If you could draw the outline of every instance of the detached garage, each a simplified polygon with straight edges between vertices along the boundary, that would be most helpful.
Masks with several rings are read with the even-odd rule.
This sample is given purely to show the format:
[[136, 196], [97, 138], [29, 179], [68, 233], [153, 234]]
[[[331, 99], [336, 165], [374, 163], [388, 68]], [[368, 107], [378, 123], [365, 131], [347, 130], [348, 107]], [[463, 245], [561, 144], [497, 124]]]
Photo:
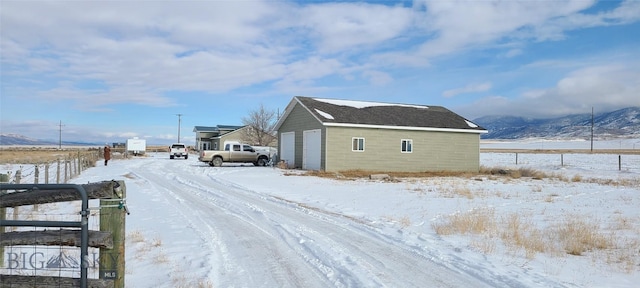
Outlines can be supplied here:
[[441, 106], [429, 106], [357, 101], [296, 96], [291, 101], [277, 124], [280, 161], [284, 160], [288, 167], [309, 170], [323, 170], [331, 172], [351, 170], [385, 171], [392, 172], [452, 171], [479, 171], [479, 148], [480, 134], [487, 133], [485, 129]]

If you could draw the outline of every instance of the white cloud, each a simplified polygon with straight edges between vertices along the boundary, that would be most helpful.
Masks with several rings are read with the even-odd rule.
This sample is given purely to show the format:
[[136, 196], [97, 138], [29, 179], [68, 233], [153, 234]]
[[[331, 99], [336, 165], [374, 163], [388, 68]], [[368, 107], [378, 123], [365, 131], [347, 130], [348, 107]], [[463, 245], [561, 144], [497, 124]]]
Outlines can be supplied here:
[[[414, 2], [414, 20], [418, 26], [413, 28], [421, 30], [425, 36], [423, 41], [411, 49], [395, 51], [372, 56], [376, 61], [403, 66], [426, 66], [436, 57], [454, 55], [461, 52], [491, 46], [497, 46], [506, 41], [516, 41], [521, 42], [555, 40], [563, 39], [566, 32], [590, 27], [618, 25], [640, 20], [640, 1], [631, 0], [622, 2], [620, 6], [612, 10], [591, 14], [582, 12], [596, 4], [594, 0], [547, 1], [543, 3], [536, 1], [454, 1], [424, 0]], [[504, 54], [507, 58], [521, 54], [522, 49], [515, 49]]]
[[363, 78], [368, 79], [371, 84], [375, 86], [383, 86], [393, 81], [393, 77], [387, 73], [379, 71], [369, 70], [363, 72]]
[[511, 49], [505, 53], [505, 57], [508, 58], [512, 58], [522, 54], [523, 53], [522, 49]]
[[472, 118], [489, 115], [521, 115], [529, 117], [549, 117], [590, 112], [592, 107], [600, 111], [609, 111], [634, 106], [640, 106], [640, 98], [637, 93], [640, 89], [640, 72], [638, 63], [630, 63], [626, 64], [616, 64], [593, 66], [574, 70], [561, 79], [552, 87], [528, 90], [522, 93], [518, 97], [510, 98], [499, 96], [486, 97], [460, 109], [464, 114]]
[[464, 87], [452, 89], [444, 91], [442, 95], [447, 98], [462, 94], [470, 93], [483, 92], [490, 90], [492, 86], [491, 82], [486, 82], [482, 83], [470, 84]]
[[320, 52], [337, 52], [352, 49], [357, 46], [379, 44], [400, 36], [412, 23], [412, 13], [410, 9], [399, 6], [393, 7], [361, 3], [324, 3], [326, 4], [310, 5], [302, 9], [301, 14], [302, 26], [308, 28], [311, 33], [311, 37], [317, 41]]

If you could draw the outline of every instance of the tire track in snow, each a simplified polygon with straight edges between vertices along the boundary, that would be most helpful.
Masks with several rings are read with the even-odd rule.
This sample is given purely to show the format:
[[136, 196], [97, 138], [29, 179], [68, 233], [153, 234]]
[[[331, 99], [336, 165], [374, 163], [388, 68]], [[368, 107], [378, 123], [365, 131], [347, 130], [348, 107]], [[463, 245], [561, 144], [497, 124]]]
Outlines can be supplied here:
[[473, 272], [473, 265], [464, 266], [465, 261], [447, 253], [448, 259], [464, 263], [456, 266], [441, 262], [445, 259], [439, 253], [416, 247], [411, 247], [384, 236], [365, 224], [343, 216], [308, 208], [285, 200], [267, 196], [220, 179], [229, 167], [214, 168], [195, 165], [190, 161], [156, 161], [149, 167], [142, 167], [134, 172], [151, 182], [162, 183], [161, 189], [167, 192], [164, 197], [175, 199], [186, 223], [198, 231], [203, 242], [203, 249], [209, 249], [208, 253], [212, 267], [221, 267], [210, 275], [215, 286], [230, 287], [449, 287], [525, 287], [515, 280], [493, 275], [490, 271]]
[[[246, 218], [261, 218], [260, 206], [229, 202], [225, 195], [212, 190], [200, 179], [176, 174], [175, 164], [168, 161], [138, 170], [134, 172], [150, 182], [164, 184], [160, 188], [167, 198], [173, 198], [187, 225], [197, 229], [203, 240], [203, 249], [210, 249], [212, 255], [210, 261], [213, 267], [220, 267], [211, 277], [215, 286], [230, 287], [324, 287], [331, 286], [312, 270], [299, 268], [305, 265], [304, 260], [293, 261], [289, 259], [299, 259], [288, 247], [277, 245], [278, 241], [270, 232], [256, 225], [255, 221], [247, 221]], [[263, 270], [256, 272], [256, 268]]]

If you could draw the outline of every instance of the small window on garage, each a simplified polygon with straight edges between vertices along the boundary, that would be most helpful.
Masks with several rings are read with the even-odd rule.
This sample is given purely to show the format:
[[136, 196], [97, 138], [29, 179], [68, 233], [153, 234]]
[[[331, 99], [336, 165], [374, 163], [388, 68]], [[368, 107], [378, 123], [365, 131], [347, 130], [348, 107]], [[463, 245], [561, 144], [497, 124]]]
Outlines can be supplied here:
[[413, 144], [411, 139], [402, 139], [401, 142], [401, 153], [412, 153]]
[[352, 137], [352, 151], [364, 151], [365, 139], [363, 138], [354, 137], [353, 139]]

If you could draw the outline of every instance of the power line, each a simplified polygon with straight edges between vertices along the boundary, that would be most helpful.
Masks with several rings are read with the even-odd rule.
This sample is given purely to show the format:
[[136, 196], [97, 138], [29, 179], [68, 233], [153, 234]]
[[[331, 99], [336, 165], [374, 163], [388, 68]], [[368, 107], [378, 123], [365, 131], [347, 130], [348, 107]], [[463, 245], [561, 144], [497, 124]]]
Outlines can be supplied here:
[[183, 114], [176, 114], [177, 117], [178, 115], [178, 139], [177, 143], [181, 143], [180, 140], [180, 134], [181, 120], [181, 116], [182, 118]]
[[66, 126], [62, 124], [61, 119], [58, 126], [59, 126], [59, 150], [61, 150], [61, 142], [62, 136], [61, 138], [62, 132], [62, 127], [64, 126]]

